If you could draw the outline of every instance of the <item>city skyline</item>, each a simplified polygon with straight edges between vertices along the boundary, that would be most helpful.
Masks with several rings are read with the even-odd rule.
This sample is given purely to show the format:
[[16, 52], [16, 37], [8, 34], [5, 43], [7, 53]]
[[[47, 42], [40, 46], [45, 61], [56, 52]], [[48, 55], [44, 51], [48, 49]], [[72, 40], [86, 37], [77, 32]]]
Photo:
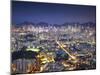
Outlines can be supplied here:
[[45, 22], [51, 24], [62, 24], [68, 22], [77, 22], [81, 23], [88, 22], [94, 22], [95, 24], [96, 20], [96, 6], [79, 5], [64, 4], [62, 4], [58, 5], [60, 4], [50, 3], [46, 3], [30, 2], [14, 1], [12, 1], [12, 24], [17, 24], [22, 23], [26, 21], [38, 23], [39, 22]]
[[68, 71], [85, 70], [96, 69], [96, 6], [78, 5], [50, 3], [34, 2], [14, 1], [12, 3], [12, 15], [11, 19], [12, 23], [11, 28], [11, 74], [31, 74], [38, 73], [57, 72]]

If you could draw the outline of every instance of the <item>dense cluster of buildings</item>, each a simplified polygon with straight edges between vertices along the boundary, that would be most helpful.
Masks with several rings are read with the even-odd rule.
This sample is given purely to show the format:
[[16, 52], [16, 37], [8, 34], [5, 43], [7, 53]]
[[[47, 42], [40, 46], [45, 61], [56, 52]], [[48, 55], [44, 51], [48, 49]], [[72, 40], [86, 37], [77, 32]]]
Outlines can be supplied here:
[[[65, 23], [67, 24], [59, 25], [36, 25], [32, 24], [16, 25], [12, 25], [11, 32], [11, 51], [13, 56], [12, 57], [12, 73], [29, 73], [44, 72], [48, 72], [63, 71], [76, 70], [80, 70], [95, 69], [96, 67], [96, 35], [95, 24], [93, 23], [87, 23], [81, 24], [77, 23], [69, 24]], [[18, 57], [20, 58], [15, 58]], [[23, 54], [20, 54], [21, 53]], [[32, 56], [33, 55], [35, 56]]]

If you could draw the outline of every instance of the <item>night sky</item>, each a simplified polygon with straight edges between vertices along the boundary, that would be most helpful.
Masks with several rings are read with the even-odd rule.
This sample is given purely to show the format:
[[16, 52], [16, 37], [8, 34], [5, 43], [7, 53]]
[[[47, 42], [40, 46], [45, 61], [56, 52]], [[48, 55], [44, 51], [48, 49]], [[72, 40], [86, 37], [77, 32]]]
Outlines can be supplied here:
[[81, 23], [88, 22], [95, 22], [96, 20], [96, 7], [94, 6], [88, 6], [76, 5], [62, 4], [46, 3], [30, 2], [16, 1], [12, 1], [12, 23], [15, 24], [23, 23], [23, 22], [27, 21], [35, 23], [42, 22], [46, 22], [50, 24], [62, 24], [66, 22], [77, 22]]

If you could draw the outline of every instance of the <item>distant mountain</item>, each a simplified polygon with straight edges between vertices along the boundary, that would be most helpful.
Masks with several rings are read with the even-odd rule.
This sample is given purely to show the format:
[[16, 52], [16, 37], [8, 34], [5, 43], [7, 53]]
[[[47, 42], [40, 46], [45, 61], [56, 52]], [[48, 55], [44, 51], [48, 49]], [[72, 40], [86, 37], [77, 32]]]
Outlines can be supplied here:
[[75, 22], [77, 23], [73, 22], [72, 23], [66, 22], [62, 24], [49, 24], [45, 22], [34, 23], [32, 22], [25, 21], [25, 22], [18, 24], [14, 25], [18, 27], [21, 26], [27, 25], [40, 26], [46, 26], [44, 27], [49, 26], [54, 26], [58, 27], [62, 26], [66, 26], [70, 25], [73, 26], [77, 25], [78, 27], [78, 25], [85, 26], [95, 27], [96, 25], [96, 23], [91, 22], [83, 23]]
[[45, 22], [40, 22], [35, 25], [39, 26], [49, 26], [49, 24]]
[[96, 27], [96, 23], [91, 22], [87, 22], [87, 23], [80, 24], [83, 26], [85, 26]]
[[23, 25], [21, 26], [26, 25], [35, 25], [35, 23], [26, 21], [24, 22], [16, 25]]

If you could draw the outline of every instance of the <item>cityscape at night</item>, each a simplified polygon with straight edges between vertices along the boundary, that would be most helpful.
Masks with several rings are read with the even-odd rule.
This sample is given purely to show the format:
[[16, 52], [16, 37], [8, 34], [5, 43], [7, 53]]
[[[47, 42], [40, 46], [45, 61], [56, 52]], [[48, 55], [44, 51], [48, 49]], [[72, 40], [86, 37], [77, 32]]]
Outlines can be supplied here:
[[53, 72], [70, 71], [87, 70], [96, 69], [96, 6], [80, 5], [64, 4], [52, 3], [34, 2], [16, 1], [12, 1], [11, 11], [12, 13], [11, 20], [12, 18], [11, 27], [11, 73], [14, 74], [31, 74], [36, 73]]

